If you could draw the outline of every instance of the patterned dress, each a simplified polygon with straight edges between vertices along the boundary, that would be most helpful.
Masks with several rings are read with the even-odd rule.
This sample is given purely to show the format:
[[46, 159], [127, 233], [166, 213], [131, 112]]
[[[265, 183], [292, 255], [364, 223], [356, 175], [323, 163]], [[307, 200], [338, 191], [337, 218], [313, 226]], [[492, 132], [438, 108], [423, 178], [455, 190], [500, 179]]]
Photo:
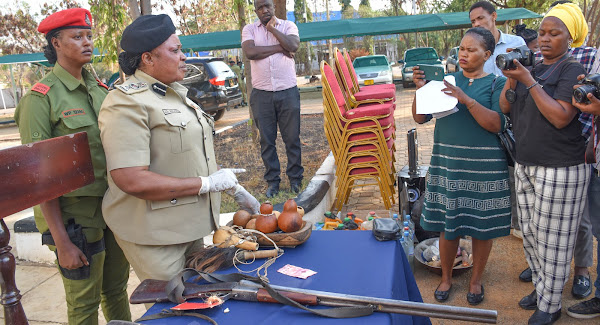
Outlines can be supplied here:
[[[497, 135], [486, 130], [478, 124], [464, 104], [457, 105], [459, 111], [436, 121], [433, 151], [427, 179], [427, 186], [421, 224], [424, 230], [445, 232], [445, 238], [451, 240], [461, 236], [468, 235], [481, 240], [485, 240], [508, 235], [510, 231], [511, 212], [508, 168], [504, 151]], [[505, 125], [505, 118], [499, 107], [499, 97], [506, 79], [502, 76], [496, 78], [493, 74], [477, 79], [469, 86], [469, 80], [463, 76], [462, 71], [454, 74], [457, 86], [483, 106], [499, 112], [503, 129]]]

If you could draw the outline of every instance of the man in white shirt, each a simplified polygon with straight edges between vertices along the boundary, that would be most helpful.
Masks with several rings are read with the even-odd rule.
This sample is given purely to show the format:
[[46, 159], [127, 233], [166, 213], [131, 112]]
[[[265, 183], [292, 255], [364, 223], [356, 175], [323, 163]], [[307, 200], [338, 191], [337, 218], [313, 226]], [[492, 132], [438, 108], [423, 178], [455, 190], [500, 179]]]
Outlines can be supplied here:
[[482, 27], [487, 29], [494, 35], [496, 42], [496, 46], [494, 52], [484, 65], [484, 72], [492, 73], [498, 76], [503, 76], [502, 70], [496, 66], [496, 56], [501, 53], [506, 53], [507, 48], [515, 48], [526, 44], [522, 37], [503, 33], [496, 27], [497, 14], [494, 6], [489, 1], [478, 1], [470, 7], [469, 15], [472, 27]]

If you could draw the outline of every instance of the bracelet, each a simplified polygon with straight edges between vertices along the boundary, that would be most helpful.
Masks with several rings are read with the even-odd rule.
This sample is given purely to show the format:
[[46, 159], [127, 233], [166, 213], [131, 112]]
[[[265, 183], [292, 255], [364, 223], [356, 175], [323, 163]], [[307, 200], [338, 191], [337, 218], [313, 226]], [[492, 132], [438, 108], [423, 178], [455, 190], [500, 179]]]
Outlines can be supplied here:
[[539, 82], [537, 81], [535, 82], [530, 86], [525, 89], [528, 90], [529, 90], [537, 85], [539, 85]]
[[477, 104], [477, 102], [474, 98], [473, 101], [469, 106], [468, 104], [467, 109], [470, 110]]

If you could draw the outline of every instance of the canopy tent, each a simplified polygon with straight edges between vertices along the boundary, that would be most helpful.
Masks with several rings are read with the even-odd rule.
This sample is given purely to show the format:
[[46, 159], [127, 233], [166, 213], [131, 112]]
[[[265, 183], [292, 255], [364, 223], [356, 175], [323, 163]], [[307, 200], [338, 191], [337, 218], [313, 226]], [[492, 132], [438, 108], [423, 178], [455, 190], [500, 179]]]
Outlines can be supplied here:
[[[413, 15], [400, 16], [321, 21], [298, 24], [301, 42], [345, 37], [349, 36], [382, 35], [407, 33], [466, 28], [471, 27], [468, 12], [458, 12], [456, 13], [448, 13]], [[238, 30], [218, 32], [185, 36], [179, 36], [184, 50], [203, 51], [225, 49], [240, 48], [241, 37]], [[539, 18], [543, 16], [523, 8], [497, 9], [498, 18], [496, 22], [501, 23], [511, 20]], [[32, 63], [47, 64], [45, 58], [42, 53], [32, 53], [30, 54], [21, 54], [0, 56], [0, 64], [25, 63]]]
[[[298, 24], [299, 33], [301, 42], [354, 36], [395, 34], [466, 28], [471, 27], [468, 12], [459, 12], [455, 13], [446, 13], [384, 17], [321, 21]], [[196, 51], [239, 48], [241, 39], [239, 30], [230, 31], [184, 36], [180, 37], [183, 48]], [[496, 22], [501, 23], [511, 20], [539, 18], [543, 16], [523, 8], [497, 9], [498, 18]]]

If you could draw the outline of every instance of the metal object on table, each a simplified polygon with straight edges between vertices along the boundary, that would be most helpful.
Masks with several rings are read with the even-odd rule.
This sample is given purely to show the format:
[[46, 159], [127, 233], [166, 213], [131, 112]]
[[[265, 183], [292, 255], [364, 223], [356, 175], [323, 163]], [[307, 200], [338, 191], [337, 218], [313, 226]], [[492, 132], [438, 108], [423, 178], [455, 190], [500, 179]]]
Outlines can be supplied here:
[[403, 167], [397, 174], [397, 179], [399, 198], [399, 211], [400, 215], [411, 214], [412, 208], [414, 204], [425, 191], [425, 179], [429, 166], [420, 166], [418, 163], [418, 150], [417, 131], [413, 128], [407, 132], [408, 150], [408, 165]]
[[[376, 312], [397, 313], [410, 315], [468, 321], [480, 323], [497, 323], [497, 311], [490, 310], [451, 306], [364, 296], [336, 293], [321, 291], [270, 285], [272, 289], [292, 300], [305, 305], [320, 305], [334, 307], [347, 307], [370, 308]], [[263, 302], [280, 302], [273, 299], [261, 284], [245, 280], [237, 282], [223, 282], [200, 285], [195, 283], [184, 282], [183, 299], [202, 298], [215, 293], [230, 293], [230, 299], [246, 301]], [[131, 303], [140, 303], [163, 302], [168, 301], [167, 288], [173, 288], [172, 284], [166, 281], [146, 279], [135, 289], [130, 298]]]

